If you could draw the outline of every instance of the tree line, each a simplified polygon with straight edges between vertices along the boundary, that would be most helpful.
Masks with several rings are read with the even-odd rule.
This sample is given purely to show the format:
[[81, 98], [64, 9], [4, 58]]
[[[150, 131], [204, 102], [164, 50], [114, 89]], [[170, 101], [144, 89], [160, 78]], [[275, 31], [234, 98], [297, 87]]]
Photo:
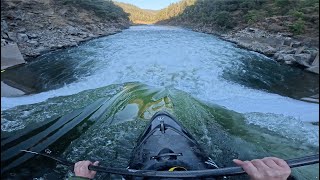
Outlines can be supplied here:
[[132, 5], [120, 3], [115, 3], [124, 9], [124, 11], [128, 13], [131, 21], [133, 22], [142, 21], [146, 23], [166, 23], [179, 25], [180, 24], [188, 24], [213, 27], [222, 30], [232, 29], [240, 25], [244, 26], [260, 22], [269, 17], [279, 17], [285, 19], [284, 26], [286, 27], [295, 34], [299, 34], [304, 33], [307, 28], [319, 29], [319, 0], [183, 0], [171, 4], [167, 7], [158, 11], [144, 10]]
[[[198, 0], [193, 4], [186, 7], [182, 12], [174, 13], [179, 15], [168, 18], [161, 19], [162, 21], [167, 22], [194, 24], [214, 27], [223, 30], [231, 29], [240, 25], [248, 25], [261, 22], [266, 18], [271, 17], [280, 18], [284, 19], [283, 26], [287, 27], [292, 32], [295, 34], [303, 34], [307, 28], [311, 28], [319, 33], [319, 0]], [[170, 7], [160, 11], [165, 11], [178, 8], [176, 4], [174, 8]], [[170, 15], [170, 12], [166, 13]]]
[[196, 1], [197, 0], [182, 0], [182, 1], [175, 3], [170, 4], [169, 6], [161, 10], [150, 10], [142, 9], [136, 6], [130, 4], [114, 1], [115, 4], [122, 8], [125, 12], [129, 14], [129, 19], [134, 23], [147, 23], [147, 24], [159, 22], [160, 21], [169, 19], [177, 16], [183, 13], [185, 9], [189, 6], [193, 5]]
[[94, 11], [97, 15], [104, 18], [109, 21], [116, 21], [120, 19], [126, 19], [138, 24], [163, 23], [167, 23], [175, 25], [187, 24], [212, 27], [224, 30], [232, 29], [240, 25], [248, 25], [260, 22], [269, 17], [282, 17], [288, 20], [284, 26], [286, 26], [295, 34], [299, 34], [304, 33], [306, 29], [310, 28], [317, 29], [319, 33], [319, 0], [182, 0], [176, 3], [172, 3], [167, 7], [158, 11], [142, 9], [130, 4], [122, 3], [116, 1], [106, 0], [57, 0], [65, 4], [71, 4], [75, 6], [81, 6], [82, 8]]
[[127, 13], [128, 13], [129, 19], [134, 23], [144, 23], [148, 24], [157, 22], [156, 15], [158, 11], [144, 9], [140, 9], [140, 8], [131, 4], [124, 3], [120, 2], [114, 1], [115, 5], [119, 6], [120, 7]]
[[[302, 31], [302, 27], [298, 27], [300, 22], [301, 25], [308, 21], [312, 22], [317, 20], [315, 16], [319, 17], [319, 0], [198, 0], [193, 6], [189, 6], [183, 13], [174, 18], [178, 21], [187, 21], [189, 22], [217, 26], [221, 28], [225, 28], [229, 29], [234, 27], [241, 23], [242, 24], [250, 24], [255, 23], [267, 17], [283, 16], [287, 16], [289, 18], [293, 18], [293, 23], [291, 27], [293, 31]], [[320, 22], [313, 22], [316, 23]]]

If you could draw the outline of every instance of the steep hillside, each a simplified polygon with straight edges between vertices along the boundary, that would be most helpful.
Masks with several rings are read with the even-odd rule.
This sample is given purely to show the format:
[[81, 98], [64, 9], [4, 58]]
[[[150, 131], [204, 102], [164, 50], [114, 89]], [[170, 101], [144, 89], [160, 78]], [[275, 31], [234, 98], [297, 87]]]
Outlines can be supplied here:
[[124, 12], [121, 8], [117, 6], [111, 1], [99, 0], [1, 0], [1, 45], [2, 47], [9, 43], [17, 43], [18, 46], [24, 58], [36, 57], [42, 53], [48, 51], [55, 49], [63, 48], [71, 46], [75, 46], [79, 43], [96, 37], [115, 33], [129, 26], [128, 14]]
[[157, 22], [156, 15], [158, 12], [158, 11], [142, 9], [136, 6], [130, 4], [119, 2], [114, 1], [115, 4], [122, 8], [125, 12], [129, 14], [129, 18], [132, 23], [137, 24], [152, 24], [156, 22], [156, 20]]
[[170, 4], [168, 7], [161, 10], [156, 14], [156, 18], [159, 23], [159, 21], [170, 20], [178, 16], [182, 16], [187, 7], [192, 6], [196, 3], [196, 0], [182, 0], [178, 2]]
[[177, 4], [170, 8], [169, 7], [161, 11], [165, 11], [169, 14], [179, 14], [169, 18], [159, 23], [173, 24], [178, 25], [205, 26], [218, 31], [225, 31], [235, 29], [242, 29], [249, 26], [258, 28], [272, 32], [286, 32], [289, 36], [309, 38], [311, 44], [318, 46], [318, 40], [313, 39], [319, 36], [319, 0], [301, 0], [297, 1], [285, 0], [230, 0], [226, 1], [220, 0], [197, 0], [193, 5], [189, 6], [182, 12], [175, 12], [179, 9]]
[[156, 23], [160, 21], [167, 20], [175, 17], [183, 13], [185, 9], [189, 6], [193, 5], [196, 1], [197, 0], [182, 0], [182, 1], [175, 3], [170, 4], [169, 6], [163, 9], [159, 10], [154, 10], [142, 9], [136, 6], [130, 4], [114, 1], [114, 3], [122, 8], [125, 12], [129, 14], [129, 17], [131, 21], [135, 24], [152, 24]]

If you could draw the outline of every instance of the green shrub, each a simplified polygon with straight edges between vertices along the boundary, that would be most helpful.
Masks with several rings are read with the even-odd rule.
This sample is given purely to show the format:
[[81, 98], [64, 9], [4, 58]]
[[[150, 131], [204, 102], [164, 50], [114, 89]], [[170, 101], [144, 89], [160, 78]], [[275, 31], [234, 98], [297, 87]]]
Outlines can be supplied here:
[[300, 0], [275, 0], [275, 4], [278, 8], [279, 12], [283, 15], [289, 14], [287, 13], [292, 9], [297, 8], [299, 6]]
[[230, 29], [234, 27], [234, 24], [231, 16], [229, 12], [225, 11], [222, 11], [218, 12], [215, 16], [215, 23], [219, 26], [225, 28]]
[[303, 33], [305, 29], [305, 22], [301, 19], [303, 18], [299, 18], [296, 22], [292, 23], [294, 24], [289, 27], [291, 31], [294, 35], [298, 35]]
[[275, 0], [275, 3], [278, 7], [283, 8], [287, 7], [291, 2], [289, 1], [291, 0]]
[[262, 4], [266, 1], [262, 0], [257, 1], [251, 0], [242, 0], [242, 2], [240, 1], [241, 2], [239, 6], [242, 9], [252, 10], [253, 9], [259, 9], [261, 7], [261, 3]]
[[260, 11], [256, 10], [250, 10], [244, 17], [246, 22], [250, 24], [251, 24], [258, 21], [259, 20], [263, 18], [263, 15]]
[[300, 18], [303, 19], [304, 17], [304, 13], [297, 10], [293, 10], [292, 12], [291, 10], [289, 14], [298, 19]]
[[319, 0], [303, 0], [305, 1], [301, 1], [303, 6], [310, 6], [308, 7], [313, 6], [314, 6], [318, 4], [319, 6]]

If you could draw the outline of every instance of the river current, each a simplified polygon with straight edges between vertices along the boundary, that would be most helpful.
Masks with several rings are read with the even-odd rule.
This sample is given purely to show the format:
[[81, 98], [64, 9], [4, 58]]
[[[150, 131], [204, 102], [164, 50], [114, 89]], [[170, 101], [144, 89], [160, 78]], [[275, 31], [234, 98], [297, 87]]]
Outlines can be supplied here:
[[[121, 33], [89, 41], [73, 48], [48, 53], [20, 68], [6, 71], [4, 75], [12, 78], [35, 89], [35, 93], [20, 97], [1, 98], [1, 162], [8, 178], [23, 178], [27, 177], [40, 178], [66, 177], [71, 175], [71, 170], [42, 158], [23, 154], [18, 150], [27, 149], [38, 151], [49, 149], [55, 154], [73, 161], [85, 159], [99, 160], [103, 166], [126, 167], [136, 140], [153, 114], [158, 111], [166, 111], [172, 114], [192, 133], [214, 161], [221, 167], [234, 166], [232, 158], [251, 159], [269, 156], [276, 156], [287, 159], [319, 153], [319, 127], [310, 123], [319, 121], [319, 105], [302, 101], [300, 98], [316, 94], [319, 90], [319, 77], [301, 70], [279, 64], [266, 56], [239, 48], [232, 43], [224, 41], [212, 35], [194, 32], [182, 28], [162, 26], [133, 26]], [[319, 164], [293, 169], [293, 175], [298, 179], [319, 179]], [[99, 174], [98, 178], [117, 178], [119, 177]], [[242, 176], [234, 179], [246, 179]]]

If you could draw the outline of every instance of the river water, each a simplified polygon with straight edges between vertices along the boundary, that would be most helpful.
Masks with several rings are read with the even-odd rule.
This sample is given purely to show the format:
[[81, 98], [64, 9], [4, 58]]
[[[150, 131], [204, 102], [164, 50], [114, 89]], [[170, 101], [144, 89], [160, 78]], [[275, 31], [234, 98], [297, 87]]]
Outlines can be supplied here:
[[[234, 166], [232, 158], [251, 159], [269, 156], [276, 156], [287, 159], [319, 153], [319, 127], [310, 123], [319, 120], [319, 104], [300, 101], [300, 98], [316, 94], [319, 90], [319, 76], [311, 74], [295, 68], [281, 65], [260, 54], [238, 48], [233, 44], [222, 40], [214, 36], [175, 27], [159, 26], [134, 26], [118, 34], [89, 41], [77, 47], [49, 53], [39, 57], [25, 66], [4, 72], [3, 74], [35, 89], [35, 93], [21, 97], [1, 98], [1, 164], [6, 178], [58, 178], [70, 176], [72, 171], [49, 160], [21, 153], [19, 149], [27, 149], [41, 151], [49, 148], [56, 155], [61, 156], [71, 161], [76, 161], [84, 159], [99, 160], [103, 166], [126, 167], [136, 140], [154, 113], [158, 111], [166, 111], [174, 115], [195, 137], [211, 157], [221, 167]], [[319, 164], [294, 169], [292, 174], [298, 179], [319, 179]], [[98, 173], [98, 178], [119, 178]], [[246, 179], [245, 175], [234, 179]]]

